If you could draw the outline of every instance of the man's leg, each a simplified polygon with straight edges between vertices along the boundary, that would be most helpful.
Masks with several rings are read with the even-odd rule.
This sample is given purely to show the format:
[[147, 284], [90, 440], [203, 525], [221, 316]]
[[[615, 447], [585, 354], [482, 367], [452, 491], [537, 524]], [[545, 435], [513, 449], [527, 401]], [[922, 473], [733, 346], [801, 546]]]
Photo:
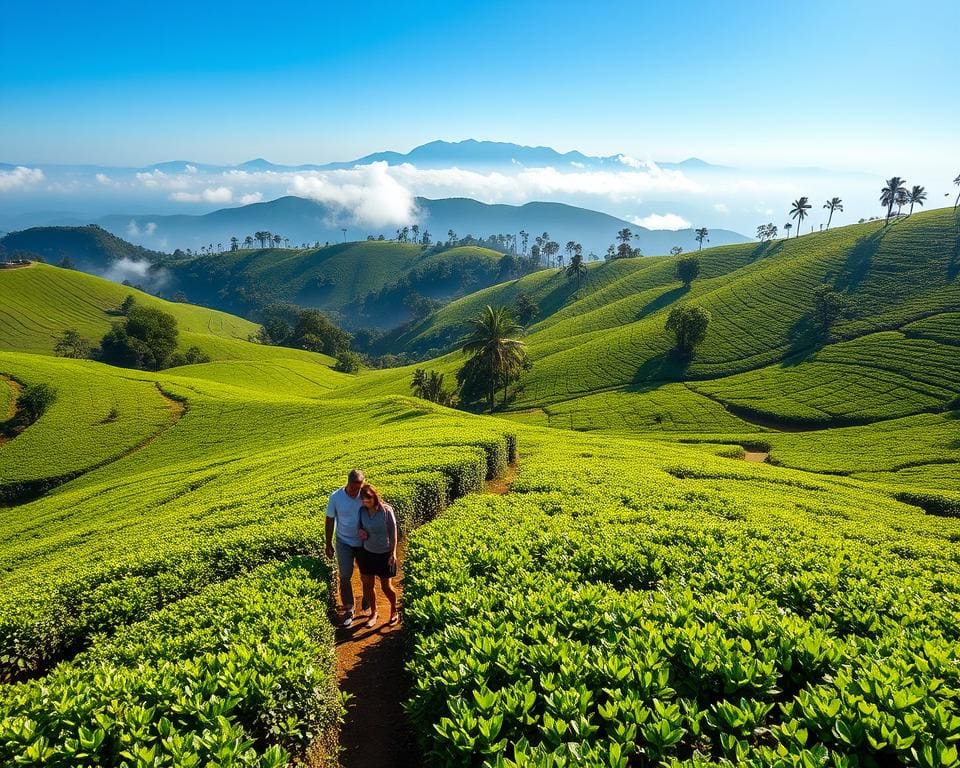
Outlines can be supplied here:
[[354, 553], [352, 547], [337, 540], [335, 546], [338, 569], [340, 594], [345, 614], [352, 616], [354, 612], [354, 598], [352, 586], [352, 577], [354, 565]]

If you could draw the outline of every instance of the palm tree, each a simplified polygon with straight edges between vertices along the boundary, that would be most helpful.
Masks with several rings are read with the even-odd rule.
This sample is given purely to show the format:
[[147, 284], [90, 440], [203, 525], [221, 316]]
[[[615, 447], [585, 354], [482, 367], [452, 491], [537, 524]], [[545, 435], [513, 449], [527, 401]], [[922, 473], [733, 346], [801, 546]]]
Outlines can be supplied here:
[[[509, 308], [487, 305], [481, 313], [470, 320], [471, 332], [463, 341], [462, 352], [480, 361], [488, 378], [488, 401], [491, 412], [494, 406], [494, 398], [497, 385], [500, 380], [507, 381], [511, 375], [517, 372], [525, 358], [525, 346], [523, 342], [514, 337], [522, 333], [523, 329], [515, 320]], [[506, 399], [506, 383], [504, 395]]]
[[279, 248], [281, 241], [282, 243], [282, 238], [279, 234], [275, 234], [272, 239], [275, 248]]
[[784, 224], [784, 229], [786, 233], [786, 239], [789, 239], [790, 231], [792, 229], [793, 225], [789, 222], [788, 222]]
[[904, 188], [903, 188], [897, 192], [896, 201], [898, 209], [897, 213], [899, 218], [903, 205], [908, 204], [909, 192]]
[[826, 227], [828, 230], [832, 219], [832, 217], [835, 211], [843, 212], [842, 199], [835, 197], [826, 202], [823, 207], [824, 209], [828, 209], [830, 213], [829, 214], [828, 221]]
[[521, 245], [522, 255], [526, 257], [528, 249], [529, 233], [524, 230], [519, 231]]
[[888, 223], [892, 213], [892, 209], [898, 197], [901, 193], [905, 194], [906, 190], [904, 186], [905, 180], [898, 176], [894, 176], [887, 180], [886, 185], [882, 188], [880, 200], [881, 204], [887, 206], [887, 214], [886, 218]]
[[706, 227], [702, 227], [695, 230], [696, 234], [696, 239], [699, 244], [698, 251], [702, 250], [702, 245], [704, 240], [708, 239], [709, 232]]
[[801, 226], [804, 218], [808, 215], [807, 212], [812, 207], [808, 201], [808, 197], [804, 196], [793, 202], [792, 207], [789, 213], [792, 218], [797, 219], [797, 238], [799, 235]]
[[[960, 174], [958, 174], [953, 181], [954, 184], [960, 186]], [[954, 208], [955, 210], [960, 203], [960, 193], [958, 193], [958, 196], [955, 202]]]
[[452, 245], [456, 241], [457, 237], [455, 232], [451, 228], [448, 231], [448, 244]]
[[587, 268], [583, 262], [582, 247], [578, 242], [573, 249], [573, 254], [569, 265], [566, 269], [566, 275], [568, 278], [577, 277], [578, 291], [580, 290], [582, 277], [586, 274]]
[[252, 236], [248, 235], [247, 235], [244, 240], [244, 247], [248, 249], [252, 247], [254, 240]]
[[913, 209], [916, 204], [919, 204], [922, 208], [927, 197], [927, 195], [924, 187], [919, 185], [914, 185], [911, 190], [907, 194], [908, 201], [910, 205], [909, 215], [912, 215]]

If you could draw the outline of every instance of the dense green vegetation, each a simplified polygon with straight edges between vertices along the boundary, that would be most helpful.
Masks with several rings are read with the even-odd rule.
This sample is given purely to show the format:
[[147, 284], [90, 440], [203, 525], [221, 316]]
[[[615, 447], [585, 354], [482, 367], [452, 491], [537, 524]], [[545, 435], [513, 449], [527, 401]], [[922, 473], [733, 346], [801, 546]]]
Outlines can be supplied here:
[[52, 264], [61, 264], [64, 260], [74, 268], [86, 271], [100, 273], [106, 271], [115, 263], [123, 260], [157, 265], [166, 258], [164, 254], [131, 244], [96, 225], [79, 227], [37, 227], [10, 233], [0, 238], [0, 259], [13, 258], [42, 259]]
[[410, 670], [414, 688], [410, 709], [422, 742], [435, 765], [622, 766], [665, 762], [770, 765], [956, 765], [960, 723], [957, 701], [960, 624], [954, 607], [960, 592], [960, 521], [935, 518], [849, 485], [703, 456], [695, 460], [681, 449], [568, 437], [525, 448], [523, 473], [507, 497], [467, 497], [445, 513], [443, 524], [415, 532], [408, 557], [407, 616], [414, 638]]
[[[69, 327], [99, 340], [128, 289], [44, 265], [0, 273], [0, 374], [26, 387], [48, 383], [57, 397], [34, 423], [0, 446], [0, 486], [10, 507], [0, 507], [0, 760], [33, 764], [282, 765], [338, 720], [342, 707], [333, 689], [327, 564], [322, 559], [322, 508], [349, 468], [360, 465], [396, 507], [405, 533], [443, 513], [411, 535], [405, 590], [412, 722], [431, 764], [550, 767], [706, 763], [791, 766], [958, 765], [960, 673], [960, 480], [958, 239], [956, 214], [934, 210], [882, 226], [871, 223], [773, 243], [705, 249], [688, 288], [677, 277], [677, 258], [625, 259], [589, 266], [581, 286], [561, 271], [542, 271], [479, 292], [447, 306], [407, 332], [408, 349], [463, 347], [464, 320], [528, 296], [539, 311], [522, 342], [534, 368], [514, 367], [494, 389], [502, 420], [459, 413], [408, 395], [445, 393], [468, 358], [458, 350], [418, 367], [339, 374], [330, 356], [249, 343], [256, 326], [219, 313], [142, 296], [144, 303], [175, 315], [183, 344], [207, 350], [216, 361], [149, 373], [52, 356], [56, 337]], [[674, 355], [665, 320], [679, 303], [702, 307], [711, 315], [707, 335], [686, 356]], [[518, 456], [520, 474], [502, 498], [474, 494]], [[841, 295], [849, 312], [819, 323], [814, 305], [824, 286]], [[9, 415], [16, 389], [2, 382], [0, 412]], [[768, 457], [768, 464], [743, 463], [743, 446]], [[481, 359], [487, 338], [467, 348]], [[514, 327], [496, 337], [516, 341]]]

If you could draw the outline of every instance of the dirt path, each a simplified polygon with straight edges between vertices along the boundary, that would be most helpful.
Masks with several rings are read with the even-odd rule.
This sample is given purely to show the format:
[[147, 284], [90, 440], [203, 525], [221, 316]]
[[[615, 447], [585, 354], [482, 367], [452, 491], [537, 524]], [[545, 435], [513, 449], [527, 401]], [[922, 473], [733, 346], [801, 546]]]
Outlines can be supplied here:
[[750, 462], [763, 463], [767, 460], [770, 452], [756, 451], [750, 451], [746, 450], [743, 456], [743, 460]]
[[[368, 629], [365, 625], [366, 617], [359, 613], [357, 622], [349, 629], [338, 628], [336, 632], [338, 675], [338, 688], [353, 697], [347, 702], [347, 712], [340, 734], [340, 765], [344, 768], [378, 768], [389, 766], [400, 768], [413, 768], [422, 764], [401, 704], [406, 697], [407, 683], [404, 670], [402, 624], [391, 627], [386, 624], [390, 614], [389, 604], [377, 584], [376, 592], [379, 620], [376, 628]], [[393, 581], [402, 611], [402, 584], [405, 541], [401, 541], [398, 547], [398, 577]], [[362, 594], [359, 573], [354, 571], [353, 589], [358, 604]]]
[[[403, 625], [386, 626], [390, 611], [388, 602], [377, 584], [376, 593], [379, 618], [378, 625], [370, 630], [365, 625], [366, 617], [361, 618], [349, 629], [338, 628], [336, 632], [338, 679], [338, 689], [351, 695], [340, 735], [340, 767], [345, 768], [417, 768], [423, 763], [401, 703], [407, 698], [408, 683], [404, 668], [403, 639]], [[516, 466], [509, 466], [504, 476], [485, 483], [485, 493], [506, 494], [518, 471]], [[398, 576], [393, 582], [402, 612], [403, 568], [406, 552], [406, 540], [398, 544]], [[362, 594], [359, 573], [355, 571], [352, 584], [358, 605]], [[309, 765], [319, 768], [323, 763], [318, 757]]]

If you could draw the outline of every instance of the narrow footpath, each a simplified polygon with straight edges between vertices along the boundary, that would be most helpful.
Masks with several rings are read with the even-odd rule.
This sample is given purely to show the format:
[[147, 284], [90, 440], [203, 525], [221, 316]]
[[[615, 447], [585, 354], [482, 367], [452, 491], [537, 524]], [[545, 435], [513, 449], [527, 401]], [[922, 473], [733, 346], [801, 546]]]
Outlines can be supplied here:
[[[390, 613], [389, 604], [377, 584], [376, 592], [379, 620], [377, 626], [369, 630], [364, 624], [369, 615], [359, 616], [353, 627], [336, 629], [338, 688], [351, 696], [340, 735], [340, 768], [417, 768], [424, 764], [402, 706], [407, 697], [408, 683], [404, 670], [403, 635], [403, 622], [393, 627], [387, 626]], [[508, 492], [510, 484], [517, 475], [517, 467], [510, 466], [505, 476], [486, 483], [485, 492], [500, 495]], [[403, 570], [407, 543], [403, 539], [398, 545], [398, 576], [393, 580], [401, 612], [403, 608]], [[354, 571], [353, 588], [358, 605], [362, 594], [359, 573]]]

